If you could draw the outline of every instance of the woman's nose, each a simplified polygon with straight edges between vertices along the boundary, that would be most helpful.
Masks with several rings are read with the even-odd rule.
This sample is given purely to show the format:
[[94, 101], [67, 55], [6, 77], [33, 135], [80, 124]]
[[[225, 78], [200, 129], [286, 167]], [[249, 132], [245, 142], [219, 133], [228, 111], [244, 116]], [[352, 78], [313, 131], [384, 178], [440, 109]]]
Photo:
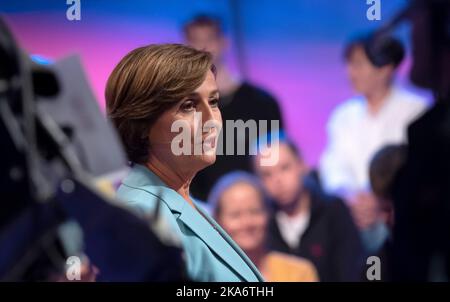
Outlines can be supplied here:
[[222, 123], [221, 124], [221, 119], [220, 112], [217, 111], [219, 110], [214, 110], [209, 104], [205, 106], [202, 106], [205, 108], [202, 110], [203, 124], [204, 130], [209, 132], [212, 131], [216, 130], [216, 131], [220, 130]]
[[241, 223], [241, 224], [244, 229], [248, 230], [252, 230], [256, 227], [258, 227], [258, 225], [254, 218], [250, 215], [241, 220], [243, 221]]
[[273, 176], [274, 182], [278, 187], [282, 182], [283, 180], [282, 175], [278, 174], [277, 174]]
[[211, 106], [208, 101], [207, 99], [204, 103], [204, 106], [202, 106], [202, 115], [205, 122], [209, 120], [214, 118], [213, 108]]

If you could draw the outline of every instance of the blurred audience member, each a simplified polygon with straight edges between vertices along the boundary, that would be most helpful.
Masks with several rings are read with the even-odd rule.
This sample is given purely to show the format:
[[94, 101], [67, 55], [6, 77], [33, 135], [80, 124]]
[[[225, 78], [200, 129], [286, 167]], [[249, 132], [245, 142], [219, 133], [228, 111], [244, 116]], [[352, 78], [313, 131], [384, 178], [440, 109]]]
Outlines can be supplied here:
[[400, 41], [388, 37], [381, 40], [376, 40], [369, 36], [355, 39], [346, 46], [344, 53], [347, 65], [348, 76], [354, 89], [360, 96], [352, 98], [337, 107], [332, 114], [328, 124], [328, 132], [329, 138], [328, 145], [321, 159], [321, 175], [324, 186], [328, 191], [343, 193], [365, 190], [368, 188], [368, 170], [369, 162], [375, 152], [387, 143], [396, 143], [405, 141], [406, 126], [425, 110], [425, 102], [418, 96], [397, 87], [393, 84], [395, 73], [404, 56], [404, 49]]
[[[272, 249], [310, 259], [316, 267], [321, 281], [360, 281], [364, 265], [364, 253], [360, 237], [347, 207], [340, 199], [324, 194], [295, 145], [282, 135], [277, 148], [277, 142], [271, 142], [270, 146], [261, 149], [255, 160], [255, 169], [275, 207], [275, 212], [270, 220], [269, 227], [268, 244]], [[278, 152], [278, 163], [269, 166], [262, 164], [262, 156], [270, 155], [270, 152]]]
[[[232, 121], [241, 120], [245, 122], [254, 120], [258, 126], [260, 120], [266, 120], [269, 127], [271, 119], [279, 121], [279, 128], [283, 128], [283, 124], [281, 112], [277, 102], [269, 93], [258, 87], [233, 75], [226, 65], [225, 56], [229, 43], [223, 31], [220, 21], [210, 16], [201, 15], [194, 18], [184, 26], [184, 33], [187, 44], [197, 49], [211, 52], [217, 71], [216, 79], [220, 93], [220, 101], [219, 106], [222, 114], [223, 126], [221, 135], [223, 139], [221, 144], [219, 139], [218, 150], [223, 150], [224, 155], [217, 157], [215, 164], [198, 173], [191, 186], [191, 191], [194, 197], [205, 201], [210, 190], [219, 177], [231, 171], [238, 170], [251, 171], [251, 162], [248, 155], [250, 139], [244, 130], [238, 130], [234, 138], [234, 149], [233, 155], [227, 155], [226, 148], [226, 120]], [[240, 141], [245, 144], [245, 155], [237, 155], [237, 145]], [[272, 132], [275, 129], [267, 129]]]
[[[372, 34], [354, 39], [345, 48], [344, 55], [347, 65], [348, 75], [353, 88], [361, 96], [353, 97], [337, 107], [332, 114], [328, 124], [328, 143], [320, 161], [320, 176], [325, 190], [343, 197], [349, 203], [357, 226], [362, 231], [363, 237], [377, 232], [372, 229], [377, 228], [376, 200], [370, 192], [368, 174], [369, 162], [376, 151], [386, 144], [394, 144], [406, 142], [406, 127], [424, 111], [426, 106], [425, 100], [418, 96], [398, 87], [394, 83], [396, 71], [404, 56], [404, 48], [400, 41], [394, 38], [387, 36], [375, 39]], [[366, 248], [372, 250], [370, 243]]]
[[384, 221], [389, 228], [392, 229], [394, 222], [394, 208], [392, 198], [392, 188], [397, 172], [404, 163], [406, 158], [406, 145], [387, 145], [376, 152], [370, 163], [369, 174], [371, 188], [379, 204], [380, 211]]
[[244, 251], [255, 264], [261, 272], [267, 281], [282, 282], [282, 281], [295, 282], [311, 282], [318, 281], [318, 277], [315, 269], [312, 263], [308, 260], [287, 254], [271, 251], [266, 248], [265, 243], [269, 212], [263, 193], [262, 188], [256, 178], [250, 174], [242, 171], [232, 172], [222, 177], [212, 189], [209, 201], [212, 206], [213, 214], [216, 219], [232, 238]]
[[381, 270], [381, 281], [391, 281], [390, 268], [390, 264], [392, 260], [392, 233], [394, 225], [394, 207], [392, 193], [395, 177], [406, 159], [406, 145], [387, 145], [376, 152], [370, 163], [369, 174], [371, 188], [377, 202], [377, 210], [376, 208], [377, 217], [378, 233], [372, 237], [373, 241], [371, 244], [373, 247], [372, 252], [380, 258], [382, 267]]

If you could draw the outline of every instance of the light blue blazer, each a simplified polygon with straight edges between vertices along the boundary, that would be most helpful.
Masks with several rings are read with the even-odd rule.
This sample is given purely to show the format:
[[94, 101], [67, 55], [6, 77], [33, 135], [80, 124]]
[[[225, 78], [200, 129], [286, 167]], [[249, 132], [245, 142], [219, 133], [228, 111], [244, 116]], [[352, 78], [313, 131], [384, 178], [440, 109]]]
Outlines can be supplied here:
[[196, 203], [197, 211], [176, 192], [163, 183], [154, 173], [144, 166], [135, 164], [128, 175], [123, 181], [117, 192], [117, 197], [142, 215], [147, 215], [154, 212], [155, 208], [158, 204], [158, 198], [161, 202], [159, 213], [165, 220], [169, 229], [175, 234], [181, 242], [185, 255], [188, 276], [195, 281], [208, 281], [225, 282], [248, 281], [255, 282], [264, 281], [258, 270], [245, 254], [220, 226]]

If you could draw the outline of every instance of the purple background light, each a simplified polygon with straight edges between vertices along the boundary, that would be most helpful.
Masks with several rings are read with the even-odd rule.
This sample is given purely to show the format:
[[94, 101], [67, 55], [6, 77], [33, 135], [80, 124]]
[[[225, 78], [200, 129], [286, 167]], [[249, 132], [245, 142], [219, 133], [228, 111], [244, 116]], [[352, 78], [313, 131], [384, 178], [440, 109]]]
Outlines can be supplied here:
[[[366, 17], [366, 0], [325, 0], [303, 1], [249, 0], [238, 1], [214, 0], [178, 1], [174, 0], [156, 1], [111, 1], [101, 0], [93, 1], [81, 0], [81, 21], [67, 21], [65, 1], [30, 1], [15, 1], [0, 4], [0, 10], [6, 19], [21, 46], [28, 52], [53, 59], [57, 59], [70, 54], [78, 54], [81, 58], [99, 104], [104, 109], [104, 91], [107, 78], [114, 67], [125, 54], [136, 47], [152, 43], [183, 42], [180, 29], [183, 23], [198, 13], [211, 13], [223, 20], [226, 33], [230, 37], [231, 45], [227, 58], [234, 71], [240, 72], [248, 80], [262, 86], [278, 99], [287, 124], [287, 132], [301, 148], [308, 162], [315, 165], [326, 142], [325, 125], [330, 113], [336, 105], [352, 95], [346, 76], [341, 56], [343, 43], [353, 34], [378, 27], [398, 12], [405, 4], [404, 0], [382, 0], [382, 21], [368, 21]], [[408, 58], [399, 72], [399, 81], [408, 86], [407, 75], [410, 63]], [[408, 35], [408, 27], [404, 26], [396, 34], [406, 42]], [[239, 47], [235, 44], [239, 35]], [[243, 62], [243, 66], [239, 66], [238, 62]]]

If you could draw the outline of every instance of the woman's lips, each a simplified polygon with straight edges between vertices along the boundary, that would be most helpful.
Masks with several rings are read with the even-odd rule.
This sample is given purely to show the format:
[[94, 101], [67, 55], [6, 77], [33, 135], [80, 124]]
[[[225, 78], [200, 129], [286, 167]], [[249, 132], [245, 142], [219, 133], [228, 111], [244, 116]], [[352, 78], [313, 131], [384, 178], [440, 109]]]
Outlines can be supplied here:
[[210, 146], [210, 148], [215, 148], [216, 142], [216, 140], [217, 136], [211, 136], [203, 140], [203, 146]]

